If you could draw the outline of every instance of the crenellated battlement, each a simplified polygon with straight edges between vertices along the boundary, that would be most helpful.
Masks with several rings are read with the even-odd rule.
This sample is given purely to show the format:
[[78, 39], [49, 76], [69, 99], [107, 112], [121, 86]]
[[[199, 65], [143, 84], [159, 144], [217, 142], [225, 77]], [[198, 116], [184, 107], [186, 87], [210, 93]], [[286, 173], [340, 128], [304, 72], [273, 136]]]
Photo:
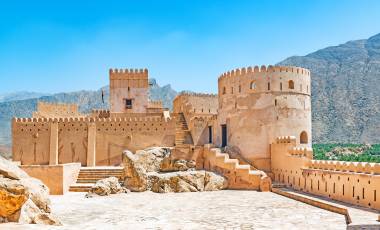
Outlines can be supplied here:
[[296, 137], [294, 136], [280, 136], [276, 138], [276, 143], [279, 144], [296, 144]]
[[109, 72], [110, 77], [126, 77], [130, 78], [137, 77], [135, 78], [144, 77], [148, 77], [148, 69], [120, 69], [114, 68], [116, 69], [110, 69]]
[[31, 123], [35, 124], [40, 123], [47, 123], [56, 122], [60, 123], [71, 122], [162, 122], [166, 120], [162, 117], [154, 116], [151, 117], [147, 116], [145, 117], [115, 117], [103, 118], [95, 117], [97, 118], [91, 117], [72, 117], [66, 118], [68, 117], [62, 118], [18, 118], [14, 117], [12, 121], [17, 124], [18, 123], [24, 123], [26, 124]]
[[309, 168], [312, 169], [316, 169], [333, 171], [346, 172], [362, 173], [367, 174], [380, 174], [380, 163], [358, 162], [334, 161], [324, 160], [312, 160], [310, 163]]
[[262, 65], [261, 67], [257, 66], [251, 67], [243, 67], [228, 71], [220, 75], [219, 80], [222, 80], [223, 78], [230, 77], [238, 76], [255, 73], [272, 73], [277, 72], [279, 73], [284, 72], [295, 73], [299, 75], [310, 76], [310, 71], [307, 69], [299, 67], [291, 66], [274, 66], [270, 65], [268, 66]]
[[288, 153], [293, 156], [301, 157], [305, 157], [312, 158], [313, 156], [313, 149], [310, 147], [293, 147], [288, 150]]
[[186, 96], [197, 97], [202, 97], [206, 98], [211, 97], [215, 97], [215, 98], [219, 95], [215, 94], [207, 93], [203, 93], [187, 92], [180, 92], [176, 97]]

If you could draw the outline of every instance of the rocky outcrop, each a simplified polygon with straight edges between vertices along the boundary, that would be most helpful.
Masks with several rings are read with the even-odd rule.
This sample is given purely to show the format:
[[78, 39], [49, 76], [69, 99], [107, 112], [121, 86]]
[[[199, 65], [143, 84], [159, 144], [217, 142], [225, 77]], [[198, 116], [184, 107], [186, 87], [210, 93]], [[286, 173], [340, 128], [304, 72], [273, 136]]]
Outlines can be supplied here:
[[49, 189], [40, 181], [34, 178], [29, 177], [28, 175], [13, 163], [0, 157], [0, 222], [8, 222], [31, 223], [39, 224], [60, 225], [60, 221], [49, 212], [51, 212], [50, 208]]
[[190, 161], [179, 159], [172, 159], [170, 155], [171, 149], [156, 147], [145, 150], [137, 151], [135, 155], [129, 151], [124, 151], [123, 155], [124, 175], [125, 177], [124, 186], [133, 191], [139, 192], [149, 190], [160, 193], [171, 192], [187, 192], [210, 191], [223, 189], [227, 187], [227, 181], [225, 178], [214, 173], [201, 170], [199, 171], [194, 170], [195, 166], [195, 162], [191, 160]]
[[227, 180], [223, 177], [216, 174], [212, 172], [208, 172], [202, 170], [198, 171], [184, 171], [164, 173], [149, 173], [148, 176], [149, 183], [149, 187], [151, 191], [159, 193], [176, 192], [193, 192], [210, 191], [214, 191], [224, 189], [227, 187]]
[[93, 197], [94, 195], [105, 196], [112, 194], [124, 193], [128, 192], [128, 190], [120, 185], [118, 178], [114, 177], [110, 177], [108, 178], [102, 179], [97, 181], [93, 187], [92, 185], [92, 187], [86, 195], [87, 199], [89, 197]]

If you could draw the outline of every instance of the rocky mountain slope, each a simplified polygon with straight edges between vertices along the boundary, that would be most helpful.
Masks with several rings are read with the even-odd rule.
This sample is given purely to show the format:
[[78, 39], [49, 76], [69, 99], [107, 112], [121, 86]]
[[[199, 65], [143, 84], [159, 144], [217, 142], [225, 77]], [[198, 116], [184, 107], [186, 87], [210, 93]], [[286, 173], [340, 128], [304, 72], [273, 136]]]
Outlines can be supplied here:
[[289, 65], [298, 66], [310, 69], [312, 74], [312, 99], [313, 141], [319, 143], [343, 142], [344, 143], [380, 143], [380, 33], [368, 39], [352, 41], [346, 43], [338, 46], [328, 47], [304, 56], [296, 56], [288, 58], [277, 65]]
[[36, 98], [49, 95], [49, 94], [40, 93], [36, 92], [20, 91], [19, 92], [5, 93], [0, 94], [0, 102], [12, 101], [17, 100], [23, 100], [32, 98]]

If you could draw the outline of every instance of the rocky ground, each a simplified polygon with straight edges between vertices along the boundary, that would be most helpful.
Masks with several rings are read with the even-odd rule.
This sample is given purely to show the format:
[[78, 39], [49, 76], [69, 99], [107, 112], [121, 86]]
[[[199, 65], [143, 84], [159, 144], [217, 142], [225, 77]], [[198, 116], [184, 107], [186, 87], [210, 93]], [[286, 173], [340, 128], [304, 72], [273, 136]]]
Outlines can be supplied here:
[[84, 193], [70, 193], [63, 196], [51, 196], [52, 208], [62, 221], [64, 226], [20, 225], [13, 224], [2, 226], [8, 229], [335, 229], [346, 229], [345, 221], [343, 216], [317, 208], [268, 192], [242, 191], [224, 190], [220, 191], [193, 193], [170, 193], [136, 192], [86, 198]]

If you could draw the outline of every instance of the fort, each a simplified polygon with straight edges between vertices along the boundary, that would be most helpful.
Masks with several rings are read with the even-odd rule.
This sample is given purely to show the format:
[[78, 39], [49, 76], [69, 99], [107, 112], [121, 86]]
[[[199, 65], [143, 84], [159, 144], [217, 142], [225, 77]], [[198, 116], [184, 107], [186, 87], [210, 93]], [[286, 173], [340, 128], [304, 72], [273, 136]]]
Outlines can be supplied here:
[[36, 111], [31, 118], [16, 118], [12, 119], [13, 160], [20, 162], [21, 167], [29, 174], [42, 180], [50, 189], [53, 194], [62, 194], [68, 191], [76, 191], [88, 188], [76, 182], [80, 174], [98, 167], [111, 166], [119, 167], [122, 163], [122, 152], [126, 150], [135, 151], [155, 146], [169, 147], [173, 149], [174, 159], [194, 160], [197, 169], [203, 169], [219, 173], [228, 179], [228, 189], [246, 189], [262, 191], [271, 191], [280, 185], [331, 199], [380, 210], [380, 164], [313, 160], [311, 114], [311, 78], [309, 70], [296, 67], [268, 66], [257, 66], [232, 70], [222, 74], [218, 80], [218, 94], [182, 93], [173, 100], [173, 111], [163, 107], [161, 101], [149, 101], [148, 69], [113, 69], [109, 70], [110, 92], [110, 110], [94, 110], [88, 114], [80, 114], [76, 105], [52, 104], [40, 102]]

